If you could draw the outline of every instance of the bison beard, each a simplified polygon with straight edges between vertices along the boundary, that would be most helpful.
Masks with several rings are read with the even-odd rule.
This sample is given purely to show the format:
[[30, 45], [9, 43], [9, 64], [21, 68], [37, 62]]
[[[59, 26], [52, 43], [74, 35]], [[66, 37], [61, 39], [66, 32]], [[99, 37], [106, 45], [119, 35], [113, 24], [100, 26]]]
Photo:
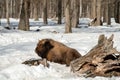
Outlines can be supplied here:
[[36, 48], [35, 47], [35, 51], [38, 55], [39, 56], [42, 58], [45, 58], [49, 61], [58, 63], [63, 64], [67, 64], [65, 65], [69, 66], [71, 61], [76, 59], [82, 56], [81, 55], [77, 50], [76, 50], [72, 48], [70, 48], [63, 44], [59, 42], [55, 41], [51, 39], [43, 39], [39, 41]]

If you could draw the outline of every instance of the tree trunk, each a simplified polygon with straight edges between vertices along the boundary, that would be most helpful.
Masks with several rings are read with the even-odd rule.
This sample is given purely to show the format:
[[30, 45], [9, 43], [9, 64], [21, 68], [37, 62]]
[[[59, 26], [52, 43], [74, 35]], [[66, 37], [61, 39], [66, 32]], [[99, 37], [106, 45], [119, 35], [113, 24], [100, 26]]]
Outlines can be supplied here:
[[18, 29], [27, 31], [31, 29], [28, 28], [30, 27], [29, 24], [29, 15], [30, 17], [29, 12], [29, 8], [30, 4], [29, 0], [23, 0], [22, 5], [20, 16], [20, 21], [19, 22]]
[[47, 17], [47, 0], [44, 0], [43, 7], [43, 20], [44, 24], [48, 24]]
[[80, 17], [82, 17], [82, 1], [84, 0], [80, 0], [80, 15], [79, 13]]
[[113, 36], [114, 36], [113, 34], [110, 38], [106, 39], [108, 38], [103, 35], [100, 35], [98, 42], [98, 44], [94, 47], [85, 55], [84, 56], [77, 59], [71, 62], [71, 70], [75, 73], [80, 76], [82, 75], [86, 77], [104, 76], [105, 77], [120, 76], [120, 52], [119, 52], [114, 48], [113, 47]]
[[9, 10], [10, 12], [9, 8], [10, 10], [9, 6], [10, 8], [9, 4], [9, 0], [6, 0], [6, 13], [7, 23], [7, 27], [10, 27], [10, 23], [9, 16]]
[[114, 15], [116, 23], [120, 23], [120, 0], [116, 0], [115, 3], [114, 11]]
[[12, 16], [13, 10], [13, 0], [10, 0], [10, 8], [9, 6], [10, 10], [10, 17], [14, 17]]
[[106, 7], [106, 12], [105, 10], [106, 14], [106, 19], [107, 25], [111, 25], [111, 15], [110, 8], [111, 4], [110, 6], [110, 1], [108, 0], [107, 0], [106, 4], [107, 2]]
[[105, 0], [102, 4], [102, 10], [103, 22], [106, 22], [106, 12], [107, 4], [107, 0]]
[[65, 0], [62, 0], [62, 16], [64, 19], [65, 15], [65, 7], [66, 3], [65, 5]]
[[1, 27], [1, 23], [2, 13], [2, 4], [0, 0], [1, 5], [0, 3], [0, 25]]
[[87, 17], [87, 4], [86, 0], [82, 0], [82, 17]]
[[120, 0], [117, 4], [117, 11], [116, 22], [119, 23], [120, 23]]
[[97, 6], [96, 10], [97, 14], [97, 18], [95, 26], [100, 26], [101, 24], [101, 4], [102, 0], [97, 0]]
[[75, 1], [71, 4], [75, 4], [74, 5], [72, 13], [72, 27], [77, 28], [79, 23], [79, 8], [80, 10], [79, 6], [80, 2], [79, 4], [79, 0], [73, 0]]
[[39, 20], [38, 15], [38, 0], [34, 1], [33, 0], [34, 10], [34, 19], [35, 21]]
[[93, 0], [90, 0], [88, 4], [88, 18], [92, 19], [93, 18], [92, 15], [92, 4]]
[[62, 18], [61, 20], [62, 16], [62, 0], [58, 0], [57, 3], [58, 1], [58, 24], [59, 24], [63, 23], [61, 22]]
[[72, 32], [71, 25], [71, 15], [70, 11], [71, 7], [70, 9], [71, 5], [70, 7], [71, 1], [72, 0], [64, 0], [66, 1], [65, 4], [66, 2], [65, 13], [65, 22], [66, 20], [65, 29], [65, 33], [71, 33]]
[[96, 17], [96, 0], [93, 0], [93, 19], [97, 18]]
[[119, 21], [118, 21], [120, 24], [120, 0], [119, 2], [118, 6], [119, 4], [118, 9], [119, 9], [118, 12], [119, 15], [118, 16]]
[[0, 25], [1, 27], [1, 23], [2, 13], [3, 10], [2, 9], [2, 4], [3, 4], [1, 0], [0, 2]]
[[94, 0], [94, 6], [95, 4], [97, 5], [93, 7], [93, 12], [94, 16], [93, 14], [94, 19], [91, 23], [92, 26], [98, 26], [102, 25], [101, 16], [101, 10], [102, 12], [101, 7], [102, 0]]

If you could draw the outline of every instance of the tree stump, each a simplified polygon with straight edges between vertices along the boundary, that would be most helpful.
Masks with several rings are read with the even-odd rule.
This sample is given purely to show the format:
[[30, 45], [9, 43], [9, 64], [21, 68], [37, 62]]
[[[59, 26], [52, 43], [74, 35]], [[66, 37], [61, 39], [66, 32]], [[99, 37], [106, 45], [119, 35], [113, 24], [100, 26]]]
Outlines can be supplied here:
[[98, 40], [98, 44], [94, 47], [85, 55], [84, 56], [77, 59], [71, 62], [71, 71], [79, 76], [91, 77], [100, 76], [107, 77], [116, 76], [120, 76], [120, 52], [119, 52], [114, 48], [113, 47], [113, 42], [114, 44], [113, 39], [114, 35], [111, 35], [111, 37], [107, 39], [108, 38], [103, 35], [100, 35]]
[[49, 67], [49, 64], [48, 64], [46, 59], [30, 59], [28, 60], [23, 62], [22, 64], [25, 64], [31, 66], [37, 66], [37, 65], [41, 64], [45, 67]]

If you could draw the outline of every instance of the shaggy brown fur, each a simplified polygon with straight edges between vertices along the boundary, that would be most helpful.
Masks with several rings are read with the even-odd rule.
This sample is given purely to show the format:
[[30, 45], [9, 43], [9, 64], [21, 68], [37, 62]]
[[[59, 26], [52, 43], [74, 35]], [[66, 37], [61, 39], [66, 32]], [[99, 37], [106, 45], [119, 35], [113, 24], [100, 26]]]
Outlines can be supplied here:
[[71, 61], [76, 59], [82, 56], [81, 55], [77, 50], [76, 50], [72, 48], [70, 48], [63, 44], [59, 42], [55, 41], [51, 39], [43, 39], [39, 41], [35, 50], [35, 51], [40, 57], [45, 58], [49, 61], [58, 63], [63, 64], [67, 64], [65, 65], [69, 66]]

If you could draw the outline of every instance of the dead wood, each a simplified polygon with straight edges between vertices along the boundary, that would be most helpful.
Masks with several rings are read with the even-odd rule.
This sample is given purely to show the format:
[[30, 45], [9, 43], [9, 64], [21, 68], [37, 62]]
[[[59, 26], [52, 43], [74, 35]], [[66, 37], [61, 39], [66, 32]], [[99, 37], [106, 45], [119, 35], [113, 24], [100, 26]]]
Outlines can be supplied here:
[[98, 44], [94, 47], [85, 55], [84, 56], [77, 59], [71, 62], [71, 70], [75, 73], [80, 76], [83, 75], [86, 77], [90, 77], [101, 76], [107, 77], [116, 76], [120, 76], [120, 52], [119, 52], [114, 48], [113, 47], [113, 42], [114, 44], [113, 39], [114, 35], [111, 35], [111, 37], [107, 39], [108, 38], [103, 35], [100, 35], [98, 40]]
[[49, 67], [49, 64], [48, 64], [46, 59], [31, 59], [27, 60], [21, 63], [24, 64], [31, 66], [37, 66], [41, 64], [45, 67]]

